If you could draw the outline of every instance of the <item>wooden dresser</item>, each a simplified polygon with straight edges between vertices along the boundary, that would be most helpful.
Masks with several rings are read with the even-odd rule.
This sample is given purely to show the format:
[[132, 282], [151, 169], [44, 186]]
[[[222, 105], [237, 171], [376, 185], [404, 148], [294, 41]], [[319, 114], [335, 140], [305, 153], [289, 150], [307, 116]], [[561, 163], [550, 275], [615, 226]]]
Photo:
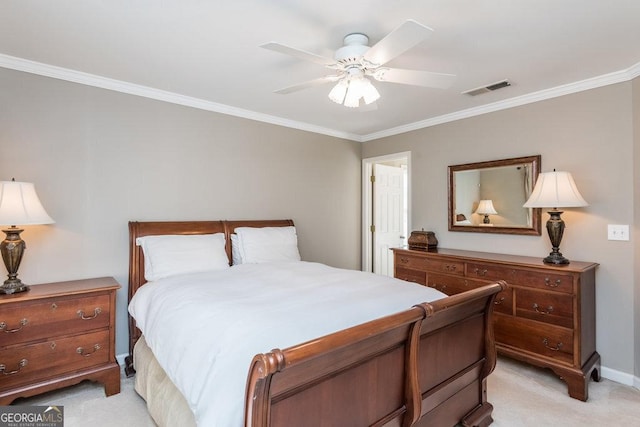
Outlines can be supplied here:
[[26, 397], [78, 383], [86, 379], [103, 383], [107, 396], [120, 392], [120, 369], [115, 357], [115, 297], [119, 284], [111, 277], [99, 278], [37, 285], [31, 286], [29, 291], [16, 294], [0, 296], [0, 405], [7, 405], [19, 397]]
[[494, 308], [494, 331], [498, 353], [538, 366], [550, 368], [567, 383], [570, 396], [584, 401], [588, 400], [588, 386], [589, 378], [600, 381], [600, 355], [596, 352], [595, 327], [595, 270], [598, 264], [574, 261], [564, 266], [552, 266], [544, 264], [540, 258], [446, 249], [431, 252], [405, 249], [394, 249], [395, 277], [435, 288], [449, 295], [459, 293], [490, 282], [505, 280], [509, 285], [508, 289], [497, 295]]

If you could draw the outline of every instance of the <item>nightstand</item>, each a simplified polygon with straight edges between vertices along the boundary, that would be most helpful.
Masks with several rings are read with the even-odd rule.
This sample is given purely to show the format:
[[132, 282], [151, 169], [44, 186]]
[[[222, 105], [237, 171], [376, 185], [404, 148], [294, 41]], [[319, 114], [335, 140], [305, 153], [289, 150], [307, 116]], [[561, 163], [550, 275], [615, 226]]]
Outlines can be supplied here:
[[26, 397], [75, 384], [83, 380], [89, 380], [103, 383], [107, 397], [120, 392], [120, 369], [115, 357], [115, 297], [120, 285], [111, 277], [98, 278], [34, 285], [26, 292], [0, 296], [0, 405], [7, 405], [19, 397]]

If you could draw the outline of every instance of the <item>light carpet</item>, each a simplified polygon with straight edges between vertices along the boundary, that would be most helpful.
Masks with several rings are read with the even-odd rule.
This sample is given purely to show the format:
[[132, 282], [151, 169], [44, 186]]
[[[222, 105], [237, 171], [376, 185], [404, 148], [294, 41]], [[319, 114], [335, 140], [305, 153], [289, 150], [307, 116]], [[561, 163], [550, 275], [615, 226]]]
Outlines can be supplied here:
[[[562, 427], [595, 426], [618, 427], [640, 427], [640, 390], [605, 379], [598, 383], [591, 381], [589, 385], [589, 400], [584, 402], [568, 397], [566, 384], [548, 370], [536, 368], [513, 360], [500, 357], [496, 369], [488, 378], [488, 400], [494, 407], [492, 427], [547, 426]], [[101, 385], [87, 382], [61, 390], [44, 394], [27, 399], [19, 399], [13, 404], [24, 405], [53, 405], [64, 406], [65, 427], [87, 426], [100, 427], [122, 426], [143, 427], [154, 427], [154, 423], [147, 413], [145, 403], [133, 389], [133, 378], [122, 378], [121, 393], [107, 398]]]

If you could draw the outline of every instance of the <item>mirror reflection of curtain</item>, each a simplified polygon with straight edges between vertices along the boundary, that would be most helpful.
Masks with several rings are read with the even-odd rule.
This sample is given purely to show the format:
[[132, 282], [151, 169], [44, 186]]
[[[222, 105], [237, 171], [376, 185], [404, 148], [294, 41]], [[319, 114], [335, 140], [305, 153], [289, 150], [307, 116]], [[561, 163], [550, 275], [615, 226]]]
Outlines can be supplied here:
[[[524, 188], [525, 200], [528, 200], [531, 194], [532, 190], [531, 170], [532, 164], [522, 164], [523, 172], [523, 182]], [[531, 216], [532, 214], [532, 210], [527, 208], [527, 224], [531, 224], [532, 220]]]

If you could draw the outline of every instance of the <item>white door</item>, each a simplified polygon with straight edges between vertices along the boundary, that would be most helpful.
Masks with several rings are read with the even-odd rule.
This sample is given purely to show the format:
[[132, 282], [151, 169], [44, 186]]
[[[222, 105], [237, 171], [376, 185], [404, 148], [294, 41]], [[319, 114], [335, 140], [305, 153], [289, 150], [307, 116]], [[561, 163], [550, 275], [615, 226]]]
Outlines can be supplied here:
[[373, 185], [373, 273], [390, 276], [394, 275], [393, 262], [393, 255], [389, 248], [402, 246], [404, 242], [405, 225], [404, 198], [405, 186], [404, 182], [405, 172], [403, 168], [374, 163], [373, 172], [374, 176]]

